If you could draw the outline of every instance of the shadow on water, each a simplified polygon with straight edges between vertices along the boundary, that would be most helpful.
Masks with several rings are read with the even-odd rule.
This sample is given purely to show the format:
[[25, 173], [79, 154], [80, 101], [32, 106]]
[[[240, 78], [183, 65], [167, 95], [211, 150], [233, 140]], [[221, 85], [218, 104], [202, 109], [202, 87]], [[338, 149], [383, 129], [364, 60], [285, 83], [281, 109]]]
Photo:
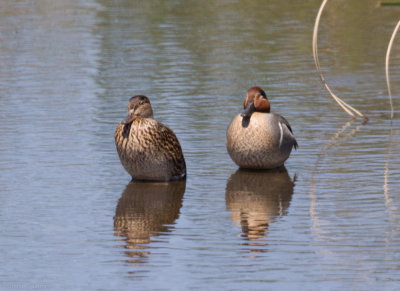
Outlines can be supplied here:
[[[267, 171], [252, 171], [239, 169], [229, 178], [226, 188], [226, 205], [228, 210], [232, 211], [232, 220], [241, 228], [242, 232], [241, 237], [246, 241], [245, 245], [254, 246], [261, 246], [265, 245], [262, 241], [265, 237], [269, 227], [269, 224], [286, 214], [292, 198], [295, 182], [295, 178], [291, 179], [285, 167]], [[253, 249], [252, 252], [262, 252], [258, 249]]]
[[137, 182], [129, 183], [124, 190], [116, 208], [116, 213], [114, 217], [114, 228], [116, 236], [125, 237], [126, 249], [125, 253], [130, 258], [127, 263], [143, 263], [150, 253], [148, 244], [152, 242], [152, 237], [159, 236], [167, 233], [171, 231], [171, 226], [179, 216], [182, 200], [186, 186], [186, 181], [177, 181], [168, 183], [155, 183]]

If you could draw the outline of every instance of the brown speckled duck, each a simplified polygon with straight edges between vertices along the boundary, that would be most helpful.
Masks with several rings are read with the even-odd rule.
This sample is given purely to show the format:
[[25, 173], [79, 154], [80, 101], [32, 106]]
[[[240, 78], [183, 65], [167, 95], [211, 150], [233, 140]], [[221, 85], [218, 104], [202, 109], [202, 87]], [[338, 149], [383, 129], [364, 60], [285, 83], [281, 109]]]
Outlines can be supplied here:
[[227, 149], [230, 156], [235, 163], [242, 168], [253, 169], [270, 169], [282, 166], [289, 157], [293, 147], [297, 149], [298, 145], [288, 121], [283, 117], [277, 114], [270, 113], [270, 104], [264, 91], [259, 87], [253, 87], [248, 90], [244, 103], [244, 111], [233, 118], [227, 130]]
[[128, 108], [128, 116], [117, 127], [114, 135], [117, 150], [121, 162], [128, 173], [132, 176], [132, 180], [155, 181], [169, 181], [182, 179], [186, 177], [186, 165], [180, 144], [174, 132], [166, 126], [159, 122], [153, 119], [153, 111], [149, 99], [145, 96], [139, 95], [130, 98]]

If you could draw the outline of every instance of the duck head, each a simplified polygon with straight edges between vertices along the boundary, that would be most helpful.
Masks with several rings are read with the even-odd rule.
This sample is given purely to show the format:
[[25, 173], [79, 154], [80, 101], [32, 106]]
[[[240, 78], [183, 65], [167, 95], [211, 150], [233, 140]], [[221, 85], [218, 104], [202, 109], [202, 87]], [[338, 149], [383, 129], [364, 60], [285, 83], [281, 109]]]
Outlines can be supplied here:
[[244, 118], [250, 118], [253, 112], [264, 112], [269, 113], [270, 111], [270, 103], [267, 98], [266, 93], [259, 87], [251, 87], [247, 92], [244, 103], [244, 109], [241, 115]]
[[153, 117], [153, 113], [151, 105], [149, 100], [146, 96], [142, 95], [136, 95], [138, 96], [131, 97], [129, 101], [128, 108], [128, 114], [126, 118], [121, 122], [124, 124], [130, 124], [135, 116], [145, 118], [151, 118]]

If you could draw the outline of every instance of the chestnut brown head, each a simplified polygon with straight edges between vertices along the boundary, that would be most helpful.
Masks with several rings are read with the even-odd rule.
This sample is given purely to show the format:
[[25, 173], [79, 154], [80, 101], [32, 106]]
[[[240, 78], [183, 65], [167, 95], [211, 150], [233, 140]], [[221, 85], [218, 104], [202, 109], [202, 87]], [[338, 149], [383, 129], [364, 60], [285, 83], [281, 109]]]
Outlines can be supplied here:
[[249, 118], [253, 112], [264, 112], [269, 113], [270, 111], [270, 103], [267, 98], [266, 93], [259, 87], [251, 87], [247, 92], [244, 103], [244, 110], [241, 115], [242, 117]]

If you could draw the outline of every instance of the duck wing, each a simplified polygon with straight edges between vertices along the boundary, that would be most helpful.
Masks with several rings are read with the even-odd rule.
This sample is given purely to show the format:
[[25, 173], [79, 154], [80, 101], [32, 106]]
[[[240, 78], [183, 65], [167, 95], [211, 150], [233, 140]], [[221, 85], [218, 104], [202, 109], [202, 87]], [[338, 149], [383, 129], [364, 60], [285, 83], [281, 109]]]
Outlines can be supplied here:
[[294, 148], [296, 149], [298, 148], [298, 144], [296, 139], [295, 138], [291, 127], [289, 123], [283, 116], [279, 115], [279, 121], [280, 123], [285, 125], [290, 131], [292, 133], [294, 140]]
[[185, 161], [179, 140], [171, 129], [165, 125], [159, 122], [156, 122], [156, 130], [150, 131], [150, 135], [152, 135], [151, 139], [153, 139], [153, 143], [156, 144], [159, 149], [164, 155], [167, 159], [173, 162], [174, 166], [174, 176], [181, 175], [183, 172], [186, 176], [186, 166]]

